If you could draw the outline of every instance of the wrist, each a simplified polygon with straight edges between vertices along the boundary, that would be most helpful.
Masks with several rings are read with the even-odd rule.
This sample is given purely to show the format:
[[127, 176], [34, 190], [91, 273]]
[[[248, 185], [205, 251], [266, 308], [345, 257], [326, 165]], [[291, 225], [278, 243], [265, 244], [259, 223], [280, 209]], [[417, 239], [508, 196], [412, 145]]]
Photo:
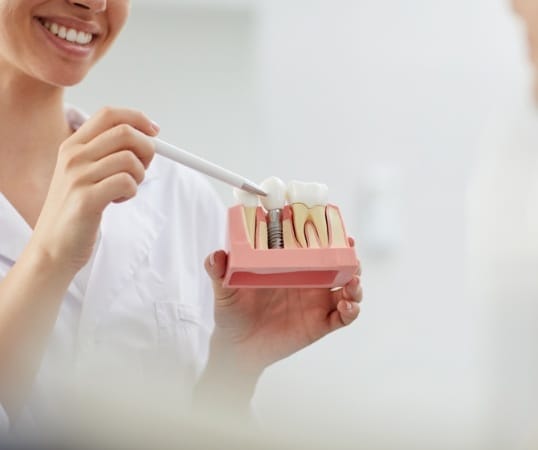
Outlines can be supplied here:
[[78, 271], [80, 269], [73, 264], [69, 264], [59, 253], [44, 246], [33, 237], [23, 252], [18, 262], [24, 262], [43, 277], [51, 281], [55, 280], [60, 283], [65, 283], [69, 284]]

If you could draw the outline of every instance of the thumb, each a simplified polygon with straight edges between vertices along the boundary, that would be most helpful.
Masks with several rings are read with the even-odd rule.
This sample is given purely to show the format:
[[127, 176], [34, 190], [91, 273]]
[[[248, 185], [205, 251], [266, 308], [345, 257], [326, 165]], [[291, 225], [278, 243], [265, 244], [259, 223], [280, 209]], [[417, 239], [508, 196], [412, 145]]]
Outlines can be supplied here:
[[226, 272], [228, 256], [226, 252], [222, 250], [214, 252], [207, 257], [204, 264], [206, 271], [212, 281], [216, 301], [228, 300], [236, 293], [237, 289], [231, 288], [225, 288], [223, 285], [224, 277]]

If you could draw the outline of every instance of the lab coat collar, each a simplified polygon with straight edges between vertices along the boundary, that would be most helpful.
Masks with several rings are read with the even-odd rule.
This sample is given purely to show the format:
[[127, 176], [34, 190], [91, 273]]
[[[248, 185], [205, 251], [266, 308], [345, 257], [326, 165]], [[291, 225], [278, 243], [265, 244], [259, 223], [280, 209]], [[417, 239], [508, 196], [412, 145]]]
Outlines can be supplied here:
[[32, 231], [30, 227], [2, 193], [0, 191], [0, 236], [9, 237], [4, 239], [0, 239], [0, 256], [8, 259], [11, 263], [15, 263], [27, 245], [32, 235]]

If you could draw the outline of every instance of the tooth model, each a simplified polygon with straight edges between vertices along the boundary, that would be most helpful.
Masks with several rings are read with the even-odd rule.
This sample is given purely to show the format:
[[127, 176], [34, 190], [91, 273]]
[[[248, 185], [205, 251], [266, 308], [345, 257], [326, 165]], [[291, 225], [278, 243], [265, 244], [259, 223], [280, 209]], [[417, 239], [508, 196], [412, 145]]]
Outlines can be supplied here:
[[279, 249], [284, 248], [282, 224], [282, 220], [281, 216], [286, 202], [286, 186], [283, 181], [276, 177], [272, 177], [262, 182], [261, 187], [267, 193], [267, 197], [262, 197], [261, 201], [264, 207], [267, 211], [268, 245], [270, 249]]
[[235, 188], [234, 191], [234, 196], [237, 201], [244, 206], [243, 213], [247, 235], [250, 245], [254, 248], [256, 247], [255, 243], [256, 237], [256, 214], [259, 203], [258, 197], [241, 189]]
[[329, 240], [326, 216], [326, 207], [328, 203], [328, 186], [318, 183], [308, 183], [293, 181], [289, 183], [287, 195], [293, 211], [293, 216], [294, 228], [297, 239], [303, 248], [320, 246], [325, 247], [329, 247]]
[[255, 196], [236, 192], [236, 198], [240, 204], [229, 209], [228, 241], [229, 251], [228, 267], [224, 279], [224, 285], [228, 287], [326, 287], [330, 288], [342, 286], [352, 279], [358, 268], [358, 262], [354, 249], [350, 246], [339, 209], [335, 206], [328, 203], [328, 186], [318, 183], [308, 183], [293, 181], [286, 186], [280, 179], [273, 177], [265, 181], [261, 185], [268, 195], [261, 199], [262, 207]]

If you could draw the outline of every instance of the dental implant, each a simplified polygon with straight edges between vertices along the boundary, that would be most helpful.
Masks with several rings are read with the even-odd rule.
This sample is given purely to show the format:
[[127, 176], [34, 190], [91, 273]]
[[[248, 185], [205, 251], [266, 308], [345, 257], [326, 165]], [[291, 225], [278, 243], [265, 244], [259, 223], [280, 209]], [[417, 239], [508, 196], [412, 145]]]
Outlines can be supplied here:
[[286, 184], [280, 179], [276, 177], [270, 177], [261, 184], [262, 189], [267, 192], [267, 196], [261, 198], [262, 205], [263, 205], [267, 212], [268, 244], [268, 249], [280, 249], [284, 248], [283, 230], [282, 223], [282, 211], [286, 202]]

